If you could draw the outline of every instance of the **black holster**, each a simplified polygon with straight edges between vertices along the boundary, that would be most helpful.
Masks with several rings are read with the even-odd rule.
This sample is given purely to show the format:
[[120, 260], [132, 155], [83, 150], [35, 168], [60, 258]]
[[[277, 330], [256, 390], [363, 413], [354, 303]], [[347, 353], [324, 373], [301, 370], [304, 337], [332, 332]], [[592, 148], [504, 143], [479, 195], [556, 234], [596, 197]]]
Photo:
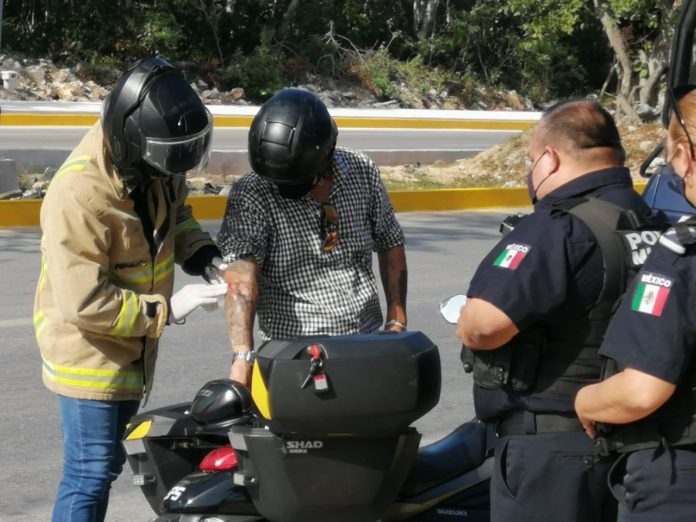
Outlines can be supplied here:
[[524, 392], [533, 389], [535, 385], [541, 354], [545, 343], [543, 334], [540, 329], [534, 329], [518, 334], [509, 343], [495, 350], [474, 350], [462, 345], [461, 358], [466, 373], [473, 373], [474, 382], [485, 389], [493, 389], [507, 387], [516, 392]]

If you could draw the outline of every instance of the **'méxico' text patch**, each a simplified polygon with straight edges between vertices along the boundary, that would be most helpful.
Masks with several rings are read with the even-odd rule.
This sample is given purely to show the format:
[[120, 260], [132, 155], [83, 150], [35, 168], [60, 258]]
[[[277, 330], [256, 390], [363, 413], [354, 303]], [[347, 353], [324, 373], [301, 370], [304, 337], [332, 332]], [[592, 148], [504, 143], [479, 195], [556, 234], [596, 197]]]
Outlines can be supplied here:
[[659, 317], [662, 313], [670, 293], [673, 283], [672, 279], [656, 274], [648, 272], [641, 274], [631, 302], [631, 309], [634, 311], [648, 314]]
[[496, 259], [493, 264], [495, 266], [512, 270], [516, 270], [522, 261], [532, 248], [527, 245], [513, 243], [506, 246], [502, 253]]

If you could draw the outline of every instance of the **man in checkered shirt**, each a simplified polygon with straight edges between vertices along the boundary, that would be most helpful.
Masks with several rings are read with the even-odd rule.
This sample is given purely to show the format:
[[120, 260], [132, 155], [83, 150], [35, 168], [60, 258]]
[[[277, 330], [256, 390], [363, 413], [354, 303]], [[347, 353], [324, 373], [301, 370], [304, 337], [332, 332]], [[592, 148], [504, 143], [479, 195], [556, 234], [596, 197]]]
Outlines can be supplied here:
[[228, 266], [224, 273], [229, 289], [226, 299], [226, 316], [231, 343], [234, 351], [230, 378], [248, 385], [253, 358], [253, 324], [256, 311], [262, 338], [267, 339], [314, 335], [343, 335], [375, 332], [381, 327], [383, 319], [372, 264], [372, 251], [377, 250], [381, 277], [387, 301], [386, 330], [405, 331], [407, 275], [403, 232], [397, 220], [376, 166], [364, 154], [336, 147], [337, 129], [324, 104], [310, 92], [286, 88], [262, 106], [252, 123], [249, 134], [249, 158], [253, 171], [242, 177], [232, 188], [218, 240], [219, 247]]

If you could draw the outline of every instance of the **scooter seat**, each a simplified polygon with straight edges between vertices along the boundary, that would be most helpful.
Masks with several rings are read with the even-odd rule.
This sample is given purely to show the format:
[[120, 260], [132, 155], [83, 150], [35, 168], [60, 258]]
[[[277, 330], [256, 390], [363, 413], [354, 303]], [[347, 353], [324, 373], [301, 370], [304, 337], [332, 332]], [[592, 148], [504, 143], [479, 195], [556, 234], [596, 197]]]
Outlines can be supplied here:
[[477, 467], [485, 460], [487, 451], [487, 431], [484, 423], [477, 421], [470, 421], [460, 426], [442, 439], [419, 449], [415, 462], [401, 492], [405, 496], [415, 495], [447, 480]]

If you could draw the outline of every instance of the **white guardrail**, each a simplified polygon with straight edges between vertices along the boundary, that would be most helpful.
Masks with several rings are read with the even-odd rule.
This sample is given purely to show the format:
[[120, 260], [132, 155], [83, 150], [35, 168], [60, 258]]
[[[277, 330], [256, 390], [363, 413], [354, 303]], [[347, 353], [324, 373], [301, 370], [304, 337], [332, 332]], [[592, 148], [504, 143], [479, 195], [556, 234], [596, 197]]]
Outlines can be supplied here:
[[[328, 108], [331, 115], [336, 118], [403, 119], [432, 120], [470, 120], [532, 122], [538, 121], [541, 116], [541, 112], [523, 111], [492, 111], [470, 110], [450, 110], [386, 109]], [[102, 103], [96, 102], [16, 101], [0, 101], [0, 114], [49, 114], [64, 115], [81, 114], [98, 115]], [[223, 105], [206, 105], [214, 116], [242, 116], [253, 117], [258, 110], [259, 106]]]

